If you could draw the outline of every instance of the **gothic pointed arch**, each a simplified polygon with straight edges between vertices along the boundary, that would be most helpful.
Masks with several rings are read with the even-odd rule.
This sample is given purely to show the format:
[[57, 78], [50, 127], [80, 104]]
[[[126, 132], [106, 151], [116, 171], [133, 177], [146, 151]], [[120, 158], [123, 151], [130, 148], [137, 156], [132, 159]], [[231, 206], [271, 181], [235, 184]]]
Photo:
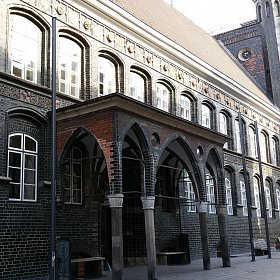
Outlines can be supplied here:
[[[62, 201], [66, 203], [83, 204], [84, 197], [89, 198], [95, 201], [103, 201], [109, 192], [109, 187], [107, 167], [106, 160], [102, 149], [98, 141], [95, 136], [91, 134], [88, 130], [82, 127], [78, 127], [71, 135], [66, 143], [60, 156], [59, 166], [61, 174], [61, 193]], [[79, 199], [75, 197], [75, 193], [79, 195]]]

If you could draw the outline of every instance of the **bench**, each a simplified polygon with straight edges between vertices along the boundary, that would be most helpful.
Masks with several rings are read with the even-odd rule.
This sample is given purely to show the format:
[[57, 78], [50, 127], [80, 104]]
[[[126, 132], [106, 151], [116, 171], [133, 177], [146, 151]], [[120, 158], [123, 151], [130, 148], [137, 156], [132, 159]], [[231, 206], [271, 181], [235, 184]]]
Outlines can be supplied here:
[[189, 263], [189, 261], [187, 255], [189, 253], [182, 251], [180, 252], [158, 252], [157, 255], [157, 263], [161, 265], [166, 265], [181, 264], [185, 264]]
[[255, 255], [257, 256], [261, 256], [266, 255], [268, 254], [268, 250], [266, 241], [263, 239], [255, 239], [257, 240], [253, 240], [254, 246]]
[[103, 276], [104, 274], [104, 262], [105, 258], [103, 257], [89, 257], [87, 258], [83, 258], [71, 259], [71, 275], [75, 277], [82, 277], [92, 275], [98, 275]]

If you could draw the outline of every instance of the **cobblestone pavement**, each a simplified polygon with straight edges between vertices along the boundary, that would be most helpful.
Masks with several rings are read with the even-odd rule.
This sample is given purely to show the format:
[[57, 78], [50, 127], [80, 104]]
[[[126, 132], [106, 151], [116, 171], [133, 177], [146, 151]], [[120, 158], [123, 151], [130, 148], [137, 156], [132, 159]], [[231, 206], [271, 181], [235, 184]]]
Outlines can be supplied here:
[[[222, 258], [211, 258], [211, 270], [205, 271], [203, 268], [202, 260], [193, 260], [191, 264], [185, 265], [178, 265], [166, 266], [160, 265], [157, 267], [158, 279], [161, 280], [210, 280], [215, 279], [224, 280], [264, 280], [262, 279], [271, 280], [280, 280], [280, 252], [272, 251], [272, 258], [268, 260], [267, 256], [256, 256], [256, 262], [251, 262], [251, 256], [248, 254], [239, 255], [231, 258], [231, 267], [226, 268], [222, 267]], [[146, 266], [134, 266], [124, 268], [124, 280], [143, 280], [147, 279]], [[106, 275], [97, 279], [104, 280], [111, 280], [111, 273], [106, 271]]]

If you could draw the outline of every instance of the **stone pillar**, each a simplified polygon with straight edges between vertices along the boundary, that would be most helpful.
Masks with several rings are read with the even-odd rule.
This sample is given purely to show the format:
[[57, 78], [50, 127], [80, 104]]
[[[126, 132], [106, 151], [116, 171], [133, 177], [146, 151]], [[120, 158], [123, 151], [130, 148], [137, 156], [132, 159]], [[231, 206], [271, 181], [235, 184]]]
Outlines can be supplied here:
[[111, 209], [111, 214], [112, 248], [112, 280], [123, 280], [123, 269], [124, 265], [123, 260], [123, 243], [122, 220], [122, 212], [123, 198], [123, 194], [113, 194], [107, 196], [109, 200], [109, 205]]
[[203, 201], [199, 201], [198, 203], [197, 201], [197, 208], [199, 215], [200, 229], [202, 246], [203, 264], [204, 270], [209, 270], [211, 269], [211, 265], [209, 247], [208, 231], [207, 222], [207, 211], [208, 203]]
[[146, 242], [147, 260], [147, 264], [148, 280], [155, 280], [157, 279], [156, 266], [156, 252], [155, 237], [154, 216], [154, 209], [155, 197], [153, 196], [149, 196], [141, 198], [144, 212], [145, 222], [145, 232]]
[[229, 267], [231, 266], [230, 259], [230, 253], [229, 249], [227, 233], [226, 224], [226, 205], [220, 205], [215, 209], [217, 209], [218, 219], [219, 228], [220, 236], [220, 242], [222, 253], [223, 268], [224, 267]]

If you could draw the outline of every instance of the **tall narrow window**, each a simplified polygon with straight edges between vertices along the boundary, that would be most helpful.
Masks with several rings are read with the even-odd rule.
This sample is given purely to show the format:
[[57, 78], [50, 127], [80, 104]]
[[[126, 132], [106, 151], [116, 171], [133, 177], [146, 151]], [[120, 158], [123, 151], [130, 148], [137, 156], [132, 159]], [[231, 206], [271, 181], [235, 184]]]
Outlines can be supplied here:
[[272, 143], [271, 156], [272, 164], [274, 165], [278, 165], [278, 161], [279, 149], [279, 144], [277, 139], [273, 138], [272, 139]]
[[233, 209], [232, 196], [231, 183], [229, 179], [227, 178], [225, 178], [226, 193], [227, 209], [227, 214], [229, 215], [233, 215]]
[[209, 128], [211, 128], [211, 109], [206, 105], [202, 104], [202, 126]]
[[279, 16], [279, 1], [277, 0], [275, 1], [274, 2], [274, 10], [275, 16]]
[[216, 213], [215, 198], [215, 194], [214, 181], [212, 176], [207, 171], [206, 176], [206, 184], [207, 196], [207, 200], [209, 204], [208, 210], [209, 208], [209, 213], [213, 213], [214, 214]]
[[[280, 189], [276, 189], [276, 198], [277, 210], [279, 210], [279, 217], [280, 215]], [[277, 185], [280, 187], [279, 182]]]
[[262, 20], [262, 16], [261, 5], [258, 5], [257, 8], [257, 18], [260, 23]]
[[261, 217], [261, 209], [260, 198], [259, 181], [255, 176], [254, 178], [254, 196], [255, 200], [256, 212], [257, 217]]
[[255, 130], [251, 127], [249, 127], [249, 133], [248, 131], [249, 137], [249, 142], [250, 152], [250, 156], [255, 158], [257, 157], [257, 153], [256, 138]]
[[60, 37], [59, 40], [59, 91], [72, 97], [79, 98], [80, 96], [80, 92], [81, 70], [81, 47], [76, 43], [74, 41], [64, 37]]
[[[228, 118], [224, 113], [220, 113], [219, 116], [219, 128], [221, 133], [225, 135], [228, 135]], [[228, 149], [228, 143], [227, 141], [224, 145], [224, 148]]]
[[192, 183], [188, 174], [186, 170], [184, 169], [181, 175], [180, 180], [180, 190], [181, 196], [187, 199], [187, 212], [196, 212], [195, 195]]
[[268, 162], [268, 138], [267, 136], [263, 131], [260, 135], [260, 145], [261, 149], [260, 147], [261, 153], [261, 160], [264, 162]]
[[103, 57], [99, 57], [98, 61], [99, 65], [99, 96], [101, 96], [116, 92], [116, 68], [114, 64], [108, 59]]
[[180, 97], [180, 116], [185, 119], [191, 121], [192, 117], [191, 112], [191, 102], [190, 98], [182, 94]]
[[220, 132], [223, 134], [227, 135], [228, 133], [227, 117], [224, 113], [220, 113], [219, 116]]
[[143, 77], [137, 73], [133, 72], [130, 72], [130, 89], [129, 93], [131, 97], [142, 102], [144, 102], [145, 90], [145, 82]]
[[236, 151], [239, 153], [241, 153], [242, 149], [241, 151], [241, 139], [240, 132], [239, 121], [237, 120], [235, 120], [235, 137]]
[[36, 25], [26, 18], [18, 15], [12, 14], [11, 19], [11, 73], [16, 76], [29, 81], [37, 83], [42, 50], [41, 49], [42, 33]]
[[64, 202], [66, 203], [77, 204], [81, 204], [82, 202], [82, 154], [81, 150], [75, 147], [72, 147], [68, 153], [65, 160], [65, 164], [64, 177], [63, 179], [64, 183]]
[[241, 203], [243, 207], [243, 216], [248, 216], [247, 200], [246, 194], [245, 183], [242, 181], [240, 181], [240, 191], [241, 199]]
[[266, 208], [268, 216], [268, 217], [272, 217], [272, 203], [270, 189], [271, 184], [270, 181], [266, 180], [265, 183], [265, 192], [266, 204]]
[[7, 172], [9, 177], [12, 178], [12, 182], [10, 184], [10, 195], [9, 193], [10, 200], [25, 201], [37, 201], [37, 163], [38, 145], [36, 140], [28, 135], [24, 134], [17, 133], [9, 136], [8, 149], [8, 165]]
[[270, 9], [270, 5], [269, 2], [266, 2], [265, 6], [266, 16], [269, 17], [270, 17], [270, 13], [271, 13]]
[[158, 83], [157, 82], [156, 89], [156, 107], [160, 109], [168, 112], [169, 111], [170, 93], [170, 92], [166, 86], [162, 84]]

